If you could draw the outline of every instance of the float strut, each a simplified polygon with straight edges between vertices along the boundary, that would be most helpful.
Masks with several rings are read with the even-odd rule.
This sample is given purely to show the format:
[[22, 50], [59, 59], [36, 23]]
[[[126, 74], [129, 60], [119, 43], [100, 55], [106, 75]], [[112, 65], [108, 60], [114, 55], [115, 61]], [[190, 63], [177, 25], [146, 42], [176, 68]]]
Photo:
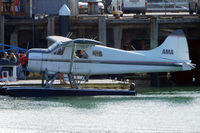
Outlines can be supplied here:
[[68, 76], [71, 87], [74, 88], [79, 89], [78, 85], [75, 80], [72, 74], [70, 73], [69, 72]]

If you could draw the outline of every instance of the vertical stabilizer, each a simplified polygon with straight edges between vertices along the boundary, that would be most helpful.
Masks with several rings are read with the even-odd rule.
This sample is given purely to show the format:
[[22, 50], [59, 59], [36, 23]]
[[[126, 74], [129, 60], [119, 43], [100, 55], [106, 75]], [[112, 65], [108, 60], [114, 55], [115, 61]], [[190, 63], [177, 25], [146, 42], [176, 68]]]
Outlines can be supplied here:
[[189, 57], [189, 53], [187, 41], [185, 35], [183, 31], [179, 29], [180, 30], [176, 30], [169, 35], [163, 43], [164, 44], [162, 44], [158, 47], [152, 50], [152, 52], [156, 52], [153, 54], [160, 54], [161, 57], [164, 58], [176, 60], [181, 60], [183, 61], [190, 60]]

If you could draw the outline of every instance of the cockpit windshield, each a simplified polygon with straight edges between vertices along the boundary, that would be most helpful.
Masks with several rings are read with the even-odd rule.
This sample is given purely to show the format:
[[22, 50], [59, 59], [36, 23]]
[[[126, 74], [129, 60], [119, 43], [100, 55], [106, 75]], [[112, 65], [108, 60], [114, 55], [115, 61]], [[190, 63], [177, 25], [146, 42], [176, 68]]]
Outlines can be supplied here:
[[48, 47], [48, 50], [51, 51], [55, 50], [58, 46], [59, 48], [59, 44], [57, 43], [53, 43], [52, 45]]

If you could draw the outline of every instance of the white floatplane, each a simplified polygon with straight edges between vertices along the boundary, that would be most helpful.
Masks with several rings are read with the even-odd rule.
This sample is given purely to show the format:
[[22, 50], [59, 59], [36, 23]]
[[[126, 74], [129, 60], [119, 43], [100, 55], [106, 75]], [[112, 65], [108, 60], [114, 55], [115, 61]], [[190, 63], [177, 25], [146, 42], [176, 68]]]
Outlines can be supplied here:
[[[144, 72], [163, 72], [182, 71], [186, 71], [190, 70], [194, 68], [194, 64], [192, 64], [189, 55], [188, 46], [186, 38], [182, 30], [174, 30], [160, 46], [156, 48], [151, 50], [141, 51], [127, 51], [103, 46], [101, 42], [95, 40], [82, 38], [78, 39], [72, 39], [64, 37], [58, 36], [50, 36], [46, 38], [53, 43], [51, 46], [46, 49], [38, 49], [34, 48], [29, 50], [27, 55], [28, 61], [28, 69], [35, 72], [43, 73], [44, 76], [42, 84], [44, 88], [40, 89], [33, 88], [29, 90], [43, 90], [47, 92], [47, 90], [52, 90], [51, 86], [52, 87], [53, 82], [60, 73], [68, 74], [68, 77], [72, 88], [77, 88], [72, 90], [79, 91], [83, 89], [78, 89], [78, 86], [73, 77], [73, 75], [89, 75], [112, 74], [116, 74]], [[14, 95], [19, 95], [16, 93], [25, 93], [28, 89], [15, 89], [9, 88], [6, 90]], [[98, 95], [98, 93], [91, 92], [93, 93], [87, 93], [84, 95]], [[80, 95], [75, 92], [72, 93], [75, 95]], [[46, 83], [43, 82], [46, 76]], [[105, 93], [99, 93], [100, 95], [107, 94]], [[49, 74], [54, 75], [49, 78]]]

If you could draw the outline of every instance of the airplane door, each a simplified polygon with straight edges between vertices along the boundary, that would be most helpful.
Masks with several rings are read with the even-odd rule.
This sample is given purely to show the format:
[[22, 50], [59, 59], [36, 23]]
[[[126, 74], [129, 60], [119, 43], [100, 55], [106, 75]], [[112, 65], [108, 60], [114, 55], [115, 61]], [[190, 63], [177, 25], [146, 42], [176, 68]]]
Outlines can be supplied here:
[[49, 71], [53, 73], [59, 72], [63, 73], [65, 71], [62, 69], [64, 65], [64, 58], [63, 54], [65, 49], [64, 47], [60, 47], [50, 53], [47, 58], [47, 62], [46, 64]]
[[91, 64], [89, 55], [88, 50], [80, 49], [82, 50], [76, 50], [76, 56], [74, 60], [74, 72], [78, 74], [85, 75], [90, 75], [91, 68]]

